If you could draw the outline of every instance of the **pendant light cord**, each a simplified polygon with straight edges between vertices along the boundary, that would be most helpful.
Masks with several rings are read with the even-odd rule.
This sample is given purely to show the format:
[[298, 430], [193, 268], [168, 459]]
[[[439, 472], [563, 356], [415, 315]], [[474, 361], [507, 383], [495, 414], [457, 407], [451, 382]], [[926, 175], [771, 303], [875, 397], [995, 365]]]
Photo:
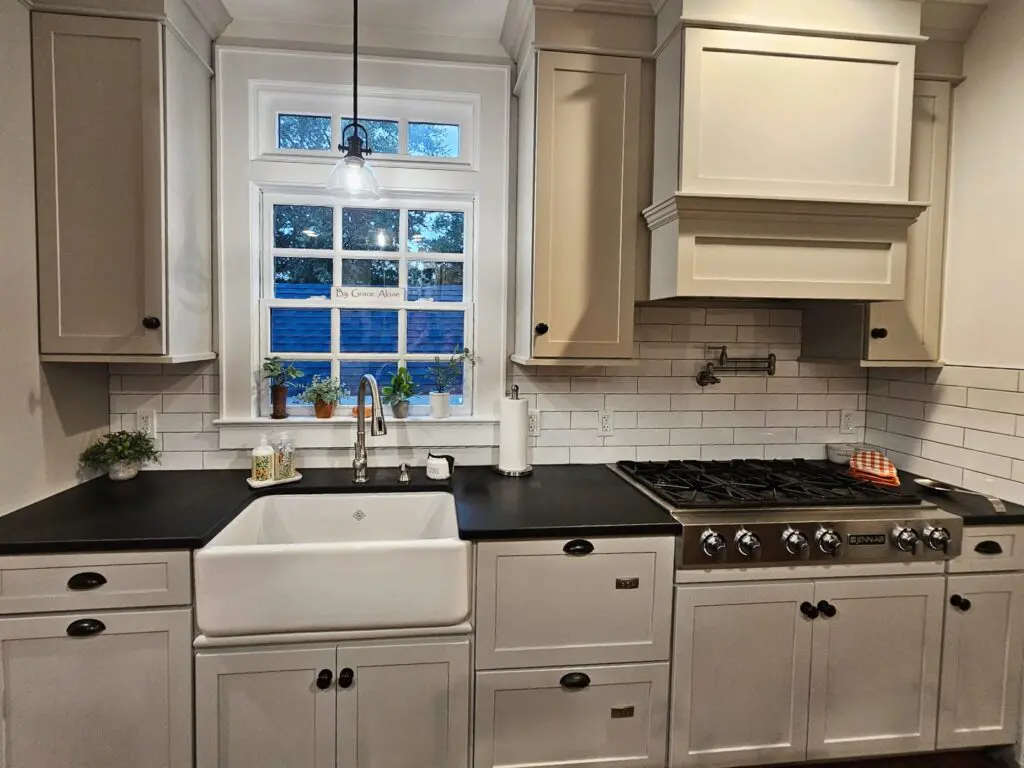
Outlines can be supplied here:
[[358, 0], [353, 0], [353, 22], [354, 26], [353, 35], [353, 124], [358, 125], [358, 32], [359, 28], [358, 17]]

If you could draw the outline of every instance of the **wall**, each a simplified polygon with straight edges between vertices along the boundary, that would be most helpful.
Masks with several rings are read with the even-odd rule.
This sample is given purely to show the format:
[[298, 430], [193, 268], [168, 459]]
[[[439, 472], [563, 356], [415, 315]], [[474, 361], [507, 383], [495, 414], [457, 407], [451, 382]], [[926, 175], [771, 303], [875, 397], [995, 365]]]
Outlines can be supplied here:
[[[862, 438], [867, 380], [860, 368], [795, 362], [799, 352], [801, 313], [794, 309], [645, 307], [637, 310], [636, 333], [640, 365], [624, 368], [528, 369], [510, 367], [511, 381], [540, 413], [541, 432], [532, 450], [533, 463], [595, 463], [626, 459], [652, 460], [672, 458], [823, 458], [826, 442], [854, 442]], [[214, 363], [154, 368], [150, 366], [111, 365], [111, 428], [133, 428], [137, 409], [159, 410], [157, 424], [164, 452], [163, 469], [247, 467], [248, 451], [219, 451], [216, 427], [218, 379]], [[705, 343], [727, 343], [733, 356], [775, 353], [780, 357], [777, 376], [724, 374], [722, 384], [702, 391], [693, 379], [705, 356]], [[422, 463], [427, 450], [374, 448], [370, 437], [370, 461], [377, 464]], [[352, 460], [348, 450], [307, 449], [299, 452], [300, 466], [341, 466]], [[451, 450], [463, 464], [495, 463], [495, 448], [477, 447]], [[597, 435], [598, 411], [614, 411], [614, 435]], [[854, 410], [855, 434], [841, 434], [838, 429], [842, 409]]]
[[979, 368], [951, 366], [940, 370], [898, 369], [871, 371], [869, 383], [866, 441], [884, 447], [899, 468], [1024, 504], [1024, 372], [1013, 369]]
[[4, 384], [4, 394], [0, 401], [0, 515], [75, 484], [78, 455], [105, 428], [107, 420], [106, 365], [39, 365], [38, 348], [33, 142], [29, 11], [16, 0], [0, 0], [0, 104], [3, 112], [0, 133], [0, 233], [4, 247], [0, 265], [0, 283], [3, 287], [0, 315], [0, 379]]
[[1020, 287], [1024, 281], [1024, 259], [1020, 259], [1020, 244], [1024, 237], [1024, 152], [1020, 141], [1024, 133], [1024, 103], [1019, 96], [1024, 74], [1024, 4], [1018, 0], [994, 0], [964, 48], [964, 83], [955, 90], [945, 306], [942, 358], [952, 364], [1024, 368], [1024, 304], [1020, 300]]

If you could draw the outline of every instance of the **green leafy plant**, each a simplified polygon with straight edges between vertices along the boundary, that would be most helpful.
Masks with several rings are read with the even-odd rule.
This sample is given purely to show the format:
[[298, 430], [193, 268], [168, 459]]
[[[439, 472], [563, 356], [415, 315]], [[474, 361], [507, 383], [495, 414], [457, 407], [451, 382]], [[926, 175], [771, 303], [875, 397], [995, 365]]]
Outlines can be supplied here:
[[274, 356], [265, 357], [262, 367], [263, 377], [269, 380], [272, 386], [280, 386], [289, 387], [293, 385], [292, 382], [302, 376], [302, 371], [297, 368], [291, 363], [286, 363], [280, 357]]
[[390, 383], [382, 388], [382, 393], [384, 402], [389, 405], [394, 405], [408, 400], [418, 392], [418, 388], [412, 378], [410, 373], [406, 367], [402, 366], [398, 370], [396, 374], [392, 376]]
[[300, 401], [315, 405], [317, 403], [336, 404], [342, 397], [350, 394], [345, 386], [340, 383], [338, 379], [331, 377], [322, 377], [314, 374], [313, 379], [303, 392], [297, 397]]
[[155, 440], [143, 431], [120, 431], [106, 434], [80, 454], [80, 464], [89, 468], [105, 470], [115, 463], [123, 462], [140, 464], [153, 461], [159, 461], [159, 452], [156, 448]]
[[435, 356], [434, 365], [428, 366], [428, 372], [435, 385], [434, 391], [440, 393], [447, 393], [459, 378], [463, 362], [474, 365], [477, 360], [468, 347], [456, 347], [450, 357], [443, 362], [440, 357]]

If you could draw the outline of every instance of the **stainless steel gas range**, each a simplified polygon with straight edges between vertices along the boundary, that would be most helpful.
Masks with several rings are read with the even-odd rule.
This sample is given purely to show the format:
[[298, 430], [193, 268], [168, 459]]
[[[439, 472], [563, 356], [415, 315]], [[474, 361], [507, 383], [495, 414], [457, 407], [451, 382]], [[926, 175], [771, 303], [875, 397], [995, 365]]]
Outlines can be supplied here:
[[805, 460], [737, 460], [717, 461], [620, 462], [611, 469], [668, 510], [683, 525], [682, 543], [677, 546], [676, 563], [678, 569], [709, 569], [811, 564], [857, 564], [947, 560], [960, 555], [963, 527], [961, 519], [896, 488], [880, 486], [851, 477], [842, 467]]

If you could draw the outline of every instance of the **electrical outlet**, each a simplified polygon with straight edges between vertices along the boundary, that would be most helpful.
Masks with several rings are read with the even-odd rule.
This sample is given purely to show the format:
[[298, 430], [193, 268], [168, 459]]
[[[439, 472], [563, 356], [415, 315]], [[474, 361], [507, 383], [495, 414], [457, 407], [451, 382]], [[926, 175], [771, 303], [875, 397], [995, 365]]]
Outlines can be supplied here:
[[136, 415], [136, 430], [144, 433], [151, 437], [155, 437], [157, 433], [156, 418], [156, 412], [153, 410], [139, 410]]
[[539, 412], [531, 409], [528, 413], [528, 435], [534, 437], [539, 436], [540, 432]]
[[855, 411], [851, 410], [842, 410], [840, 417], [840, 425], [839, 430], [841, 434], [855, 434], [855, 430], [854, 421]]
[[609, 436], [614, 434], [614, 413], [611, 411], [599, 411], [598, 434], [602, 436]]

